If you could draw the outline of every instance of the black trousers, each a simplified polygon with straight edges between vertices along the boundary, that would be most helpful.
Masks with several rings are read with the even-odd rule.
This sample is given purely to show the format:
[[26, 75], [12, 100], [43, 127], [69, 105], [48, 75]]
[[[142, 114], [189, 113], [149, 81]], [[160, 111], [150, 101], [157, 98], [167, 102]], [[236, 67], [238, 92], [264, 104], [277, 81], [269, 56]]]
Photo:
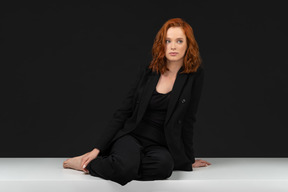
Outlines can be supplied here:
[[108, 153], [100, 155], [89, 163], [86, 167], [91, 175], [99, 177], [119, 183], [121, 185], [125, 185], [132, 180], [140, 180], [144, 181], [155, 180], [161, 180], [170, 177], [173, 171], [174, 166], [174, 162], [172, 157], [168, 150], [165, 146], [155, 145], [147, 145], [147, 142], [143, 143], [131, 135], [127, 134], [120, 138], [115, 141], [111, 146]]

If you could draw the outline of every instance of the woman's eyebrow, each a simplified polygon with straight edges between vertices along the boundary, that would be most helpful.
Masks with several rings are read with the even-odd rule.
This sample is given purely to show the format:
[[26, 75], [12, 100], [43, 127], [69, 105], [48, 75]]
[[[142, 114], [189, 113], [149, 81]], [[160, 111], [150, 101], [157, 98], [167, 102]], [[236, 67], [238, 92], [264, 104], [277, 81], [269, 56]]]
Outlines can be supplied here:
[[[177, 37], [179, 38], [175, 38], [178, 39], [185, 39], [181, 37]], [[168, 36], [167, 39], [170, 39]]]

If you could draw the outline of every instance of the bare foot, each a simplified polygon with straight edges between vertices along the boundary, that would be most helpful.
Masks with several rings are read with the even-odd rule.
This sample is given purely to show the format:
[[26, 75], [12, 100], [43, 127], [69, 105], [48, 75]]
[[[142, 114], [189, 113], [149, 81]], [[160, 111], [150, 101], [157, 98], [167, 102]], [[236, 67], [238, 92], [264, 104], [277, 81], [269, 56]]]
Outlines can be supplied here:
[[65, 168], [69, 168], [77, 170], [86, 172], [83, 168], [82, 166], [81, 168], [81, 160], [82, 156], [83, 156], [86, 154], [79, 156], [68, 159], [67, 160], [63, 162], [63, 167]]

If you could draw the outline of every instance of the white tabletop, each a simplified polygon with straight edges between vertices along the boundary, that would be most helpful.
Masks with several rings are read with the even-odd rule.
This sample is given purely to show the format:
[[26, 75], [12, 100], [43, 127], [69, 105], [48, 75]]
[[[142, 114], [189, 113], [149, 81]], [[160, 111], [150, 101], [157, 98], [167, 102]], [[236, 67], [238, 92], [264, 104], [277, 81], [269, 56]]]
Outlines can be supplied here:
[[30, 191], [83, 191], [85, 188], [85, 192], [94, 191], [131, 191], [136, 192], [171, 191], [208, 191], [231, 191], [235, 192], [240, 191], [269, 191], [273, 192], [280, 191], [288, 192], [288, 158], [200, 158], [212, 163], [209, 167], [195, 168], [192, 172], [178, 171], [174, 171], [171, 177], [167, 180], [145, 181], [132, 181], [126, 185], [122, 186], [116, 183], [86, 174], [80, 171], [69, 169], [64, 169], [61, 164], [68, 158], [0, 158], [0, 191]]

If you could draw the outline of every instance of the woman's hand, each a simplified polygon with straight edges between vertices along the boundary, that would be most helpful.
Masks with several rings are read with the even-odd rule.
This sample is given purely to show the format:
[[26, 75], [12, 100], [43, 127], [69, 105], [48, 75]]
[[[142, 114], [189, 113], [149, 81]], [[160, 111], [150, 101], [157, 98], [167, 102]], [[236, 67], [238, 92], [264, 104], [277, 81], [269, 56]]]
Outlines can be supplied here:
[[210, 165], [212, 164], [208, 162], [200, 159], [199, 160], [195, 160], [195, 161], [192, 165], [193, 168], [201, 167], [205, 167], [209, 165]]
[[86, 173], [90, 172], [85, 168], [91, 161], [97, 157], [100, 151], [98, 149], [94, 148], [91, 152], [89, 152], [84, 155], [83, 156], [81, 160], [81, 166], [83, 169], [85, 173]]

